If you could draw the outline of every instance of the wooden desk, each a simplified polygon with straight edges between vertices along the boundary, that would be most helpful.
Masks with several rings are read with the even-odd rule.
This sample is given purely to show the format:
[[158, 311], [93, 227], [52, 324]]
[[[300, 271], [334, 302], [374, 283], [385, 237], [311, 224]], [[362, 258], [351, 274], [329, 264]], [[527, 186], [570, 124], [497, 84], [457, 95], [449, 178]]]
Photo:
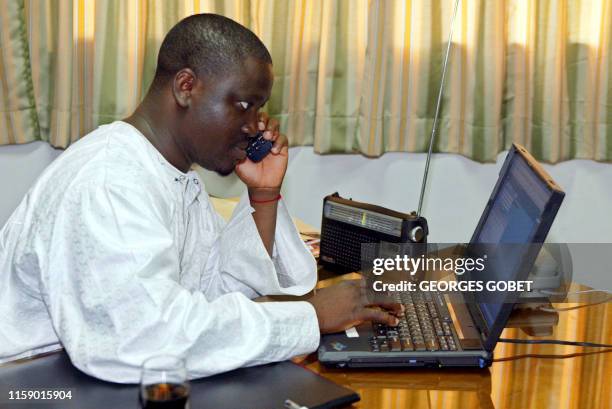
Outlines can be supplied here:
[[[381, 370], [345, 369], [341, 370], [324, 368], [312, 354], [305, 361], [307, 367], [327, 378], [357, 391], [361, 396], [361, 401], [351, 408], [378, 409], [422, 408], [459, 409], [484, 408], [507, 409], [545, 408], [556, 409], [607, 409], [612, 408], [612, 353], [595, 353], [566, 359], [528, 358], [495, 362], [491, 368], [483, 370], [463, 370], [389, 369]], [[559, 320], [551, 336], [536, 338], [583, 341], [612, 344], [612, 302], [559, 313]], [[533, 354], [560, 355], [601, 351], [601, 349], [550, 345], [522, 345], [499, 343], [494, 351], [495, 359]], [[536, 339], [528, 336], [518, 328], [507, 328], [501, 335], [505, 338]], [[319, 282], [320, 288], [325, 286], [347, 277], [328, 278]]]

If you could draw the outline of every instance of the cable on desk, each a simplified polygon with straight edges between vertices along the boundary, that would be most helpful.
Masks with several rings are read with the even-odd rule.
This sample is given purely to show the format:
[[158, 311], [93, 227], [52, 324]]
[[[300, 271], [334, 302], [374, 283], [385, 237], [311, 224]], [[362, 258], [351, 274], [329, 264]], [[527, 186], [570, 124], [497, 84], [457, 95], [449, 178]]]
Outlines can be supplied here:
[[612, 349], [603, 349], [605, 350], [598, 351], [586, 352], [567, 354], [525, 354], [512, 356], [493, 359], [493, 362], [503, 362], [529, 358], [554, 359], [566, 359], [597, 354], [609, 353], [612, 352]]
[[603, 344], [588, 342], [573, 341], [557, 340], [533, 340], [517, 339], [499, 338], [499, 342], [518, 344], [546, 344], [559, 345], [578, 346], [583, 347], [606, 348], [612, 348], [612, 344]]

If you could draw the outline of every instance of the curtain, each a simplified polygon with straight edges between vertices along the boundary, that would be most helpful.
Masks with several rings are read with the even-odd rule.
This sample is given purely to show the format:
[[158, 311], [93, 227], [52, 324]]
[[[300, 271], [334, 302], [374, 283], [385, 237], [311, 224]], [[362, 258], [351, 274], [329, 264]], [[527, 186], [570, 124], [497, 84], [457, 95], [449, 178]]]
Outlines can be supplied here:
[[[274, 62], [275, 84], [266, 111], [279, 120], [292, 145], [312, 145], [318, 153], [360, 153], [374, 157], [390, 151], [426, 152], [430, 135], [454, 0], [249, 0], [128, 0], [17, 0], [0, 10], [0, 81], [0, 144], [23, 143], [38, 139], [63, 148], [99, 125], [128, 116], [145, 94], [154, 73], [157, 51], [166, 31], [181, 18], [197, 12], [215, 12], [232, 18], [253, 30], [270, 49]], [[434, 150], [461, 154], [478, 161], [491, 161], [514, 141], [522, 143], [540, 160], [555, 162], [575, 158], [612, 161], [612, 31], [612, 0], [460, 0]]]
[[27, 29], [23, 17], [23, 2], [3, 2], [0, 14], [0, 143], [5, 144], [26, 143], [38, 139], [39, 132], [30, 69], [28, 50]]
[[320, 1], [297, 0], [289, 2], [268, 0], [258, 2], [258, 16], [270, 15], [269, 23], [262, 25], [261, 38], [270, 49], [274, 62], [275, 83], [272, 96], [267, 108], [270, 114], [280, 119], [281, 129], [287, 133], [293, 145], [314, 145], [314, 150], [320, 153], [339, 152], [353, 152], [365, 63], [367, 32], [368, 0]]
[[502, 113], [506, 142], [506, 146], [512, 139], [524, 143], [536, 157], [552, 162], [574, 158], [583, 158], [605, 161], [612, 161], [612, 0], [541, 0], [536, 2], [512, 1], [506, 9], [508, 25], [506, 60], [505, 102]]
[[[494, 161], [497, 154], [514, 141], [525, 145], [538, 159], [549, 162], [578, 158], [612, 161], [612, 0], [530, 0], [482, 1], [461, 0], [456, 21], [436, 143], [434, 151], [459, 153], [479, 161]], [[355, 146], [358, 151], [375, 156], [388, 151], [426, 151], [432, 126], [444, 52], [447, 41], [454, 1], [445, 0], [389, 2], [381, 0], [371, 2], [364, 81]]]
[[[366, 85], [359, 114], [360, 126], [356, 141], [359, 150], [376, 156], [387, 151], [427, 151], [441, 79], [441, 69], [450, 29], [451, 18], [455, 1], [436, 1], [372, 2], [365, 80]], [[503, 95], [504, 57], [504, 1], [469, 1], [463, 0], [457, 14], [453, 39], [436, 138], [435, 151], [460, 153], [478, 160], [493, 160], [504, 144], [501, 129], [501, 107]]]

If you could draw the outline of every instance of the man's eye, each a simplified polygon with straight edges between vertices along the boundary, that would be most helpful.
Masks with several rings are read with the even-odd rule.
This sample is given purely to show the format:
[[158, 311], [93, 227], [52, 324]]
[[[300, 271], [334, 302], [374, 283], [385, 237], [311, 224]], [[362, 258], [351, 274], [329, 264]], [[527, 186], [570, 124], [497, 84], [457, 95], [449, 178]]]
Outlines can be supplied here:
[[239, 107], [245, 111], [250, 107], [250, 105], [249, 103], [244, 101], [239, 101], [241, 102], [238, 102]]

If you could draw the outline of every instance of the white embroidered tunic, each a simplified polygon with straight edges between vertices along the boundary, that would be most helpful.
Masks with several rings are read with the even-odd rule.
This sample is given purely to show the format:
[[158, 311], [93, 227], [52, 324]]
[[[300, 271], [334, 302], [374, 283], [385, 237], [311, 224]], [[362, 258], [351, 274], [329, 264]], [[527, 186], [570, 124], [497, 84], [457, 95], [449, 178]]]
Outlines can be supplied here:
[[300, 239], [282, 200], [279, 205], [273, 258], [269, 257], [258, 233], [247, 197], [243, 196], [227, 225], [215, 211], [196, 172], [183, 173], [174, 168], [132, 125], [119, 121], [101, 127], [72, 145], [46, 169], [0, 232], [0, 363], [64, 346], [75, 366], [92, 376], [116, 382], [138, 382], [142, 362], [148, 357], [159, 354], [173, 354], [185, 357], [190, 378], [201, 377], [237, 368], [282, 360], [315, 350], [320, 340], [315, 309], [308, 302], [256, 303], [250, 298], [273, 294], [301, 295], [311, 290], [316, 282], [316, 263]]

